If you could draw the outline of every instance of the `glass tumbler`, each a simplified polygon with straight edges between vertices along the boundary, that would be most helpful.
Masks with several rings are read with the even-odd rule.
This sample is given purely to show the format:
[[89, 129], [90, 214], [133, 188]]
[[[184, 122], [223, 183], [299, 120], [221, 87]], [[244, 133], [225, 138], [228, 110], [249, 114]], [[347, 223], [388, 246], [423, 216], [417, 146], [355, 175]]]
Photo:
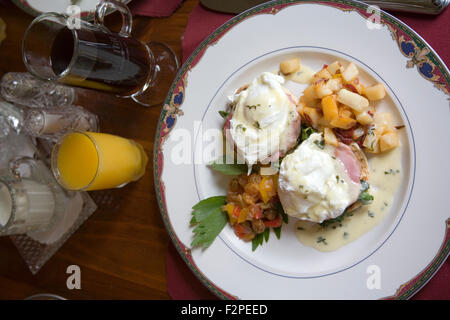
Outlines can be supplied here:
[[92, 132], [79, 132], [75, 131], [67, 134], [60, 138], [56, 144], [52, 152], [51, 163], [53, 174], [60, 185], [66, 189], [75, 191], [84, 190], [97, 190], [121, 187], [132, 181], [140, 179], [145, 173], [148, 158], [142, 146], [132, 140], [109, 134]]
[[[97, 4], [94, 23], [92, 23], [57, 13], [46, 13], [36, 18], [30, 25], [25, 33], [22, 46], [22, 55], [25, 65], [30, 73], [39, 78], [45, 80], [57, 81], [65, 84], [109, 92], [122, 97], [129, 97], [142, 105], [149, 106], [162, 102], [178, 69], [178, 61], [173, 51], [164, 44], [155, 42], [144, 43], [130, 36], [132, 27], [132, 16], [128, 7], [119, 1], [111, 0], [102, 0]], [[123, 23], [120, 33], [111, 32], [103, 24], [104, 17], [108, 7], [113, 7], [121, 13]]]
[[9, 72], [3, 76], [0, 82], [0, 93], [5, 100], [21, 105], [29, 107], [44, 108], [60, 107], [72, 105], [76, 98], [76, 94], [74, 88], [62, 85], [54, 82], [44, 81], [26, 72]]
[[55, 212], [55, 197], [50, 187], [37, 181], [27, 178], [17, 179], [6, 177], [0, 177], [0, 236], [6, 235], [21, 234], [31, 231], [44, 231], [50, 226]]
[[62, 108], [44, 109], [29, 108], [24, 111], [23, 130], [29, 135], [35, 137], [46, 139], [51, 141], [55, 141], [67, 132], [76, 130], [83, 131], [90, 131], [95, 132], [99, 130], [99, 123], [97, 115], [96, 115], [81, 107], [73, 105], [74, 106], [67, 106]]

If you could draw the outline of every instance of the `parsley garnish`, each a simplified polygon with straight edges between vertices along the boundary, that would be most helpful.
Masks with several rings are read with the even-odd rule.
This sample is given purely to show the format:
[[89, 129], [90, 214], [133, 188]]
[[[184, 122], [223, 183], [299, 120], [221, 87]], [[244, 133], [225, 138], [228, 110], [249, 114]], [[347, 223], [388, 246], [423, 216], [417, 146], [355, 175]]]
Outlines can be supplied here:
[[365, 205], [367, 205], [371, 203], [373, 201], [374, 197], [367, 192], [366, 191], [362, 191], [359, 196], [358, 199], [358, 201]]
[[193, 230], [194, 238], [191, 243], [192, 247], [200, 246], [206, 248], [212, 243], [225, 226], [227, 223], [227, 215], [222, 210], [222, 206], [226, 204], [226, 196], [215, 196], [202, 200], [194, 206], [193, 205], [192, 218], [190, 222], [191, 226], [196, 226]]
[[259, 104], [255, 105], [247, 105], [246, 107], [251, 110], [251, 109], [255, 109], [255, 111], [257, 107], [262, 106]]
[[298, 143], [302, 142], [308, 139], [310, 135], [316, 132], [312, 127], [307, 127], [302, 125], [300, 137], [299, 136], [300, 140]]
[[211, 168], [214, 170], [226, 175], [239, 175], [248, 171], [248, 168], [246, 164], [228, 163], [227, 162], [227, 157], [225, 154], [221, 159], [217, 160], [210, 164]]
[[395, 174], [400, 172], [400, 170], [396, 169], [398, 170], [389, 169], [388, 171], [384, 171], [385, 176], [386, 175], [390, 174], [395, 175]]
[[321, 149], [324, 149], [325, 145], [325, 141], [323, 140], [314, 140], [314, 144]]
[[334, 223], [337, 222], [341, 222], [345, 217], [348, 214], [345, 210], [345, 212], [338, 216], [338, 217], [331, 219], [326, 220], [321, 223], [320, 222], [320, 226], [325, 227], [329, 226], [329, 225]]
[[361, 186], [360, 194], [358, 198], [358, 201], [362, 203], [363, 205], [367, 205], [371, 203], [373, 201], [374, 197], [367, 192], [370, 186], [368, 182], [363, 180], [360, 180]]
[[263, 241], [268, 242], [270, 235], [270, 228], [266, 228], [262, 233], [255, 235], [255, 236], [252, 241], [252, 251], [254, 251], [256, 250], [258, 246], [262, 245], [265, 242]]
[[228, 119], [228, 118], [230, 114], [230, 112], [223, 111], [219, 111], [219, 114], [223, 117], [221, 118], [227, 119]]

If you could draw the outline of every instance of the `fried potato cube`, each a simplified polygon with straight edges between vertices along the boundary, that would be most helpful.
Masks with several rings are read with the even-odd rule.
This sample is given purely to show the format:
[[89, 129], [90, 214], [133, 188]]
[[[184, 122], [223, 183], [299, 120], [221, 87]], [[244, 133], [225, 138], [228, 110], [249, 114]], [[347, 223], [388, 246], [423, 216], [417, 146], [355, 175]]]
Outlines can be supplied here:
[[313, 128], [317, 128], [321, 117], [321, 115], [317, 108], [305, 107], [303, 109], [303, 117], [307, 119], [307, 122], [311, 122], [310, 123]]
[[338, 92], [341, 88], [342, 90], [342, 79], [340, 78], [332, 78], [327, 81], [327, 87], [334, 92]]
[[380, 150], [382, 152], [392, 149], [398, 146], [399, 144], [399, 137], [398, 132], [395, 128], [394, 131], [389, 131], [385, 133], [381, 136], [379, 140]]
[[384, 98], [386, 94], [386, 91], [384, 85], [380, 83], [379, 83], [375, 85], [367, 88], [365, 88], [365, 94], [368, 99], [372, 101], [380, 100]]
[[321, 116], [318, 121], [318, 127], [319, 131], [323, 131], [321, 130], [325, 127], [331, 127], [330, 122], [326, 120], [324, 116]]
[[357, 122], [358, 122], [363, 125], [369, 125], [373, 123], [374, 121], [374, 116], [376, 112], [376, 108], [373, 106], [369, 106], [369, 107], [365, 109], [361, 112], [354, 111], [356, 118]]
[[325, 120], [329, 122], [333, 120], [334, 119], [338, 118], [338, 107], [336, 97], [336, 95], [331, 95], [324, 97], [321, 101], [322, 109], [324, 116]]
[[379, 112], [375, 113], [374, 118], [375, 130], [376, 134], [380, 136], [387, 132], [396, 130], [395, 129], [395, 125], [392, 116], [392, 114], [388, 112]]
[[325, 127], [324, 130], [324, 137], [325, 143], [329, 145], [336, 146], [338, 145], [338, 141], [332, 129], [327, 127]]
[[[303, 113], [303, 111], [306, 106], [306, 104], [304, 102], [300, 101], [299, 101], [298, 105], [297, 103], [296, 109], [299, 115], [302, 115]], [[300, 100], [302, 100], [301, 98]]]
[[331, 75], [337, 74], [336, 73], [342, 66], [340, 62], [338, 61], [336, 61], [327, 66], [327, 68], [326, 68]]
[[367, 110], [363, 112], [356, 115], [356, 118], [357, 122], [363, 125], [368, 125], [373, 123], [373, 117], [369, 114]]
[[342, 118], [355, 118], [354, 113], [353, 113], [351, 108], [345, 105], [340, 104], [339, 109], [338, 116]]
[[304, 90], [302, 98], [304, 103], [308, 106], [312, 106], [315, 105], [316, 101], [318, 98], [313, 85], [311, 85]]
[[337, 101], [350, 107], [356, 111], [358, 112], [362, 112], [363, 110], [369, 106], [369, 104], [368, 100], [364, 97], [356, 93], [350, 91], [346, 89], [342, 89], [338, 92], [337, 97]]
[[351, 91], [355, 92], [361, 95], [365, 92], [365, 88], [364, 87], [359, 81], [359, 79], [354, 79], [349, 82], [345, 84], [345, 87]]
[[333, 119], [330, 123], [333, 127], [340, 128], [346, 130], [352, 128], [357, 123], [355, 119], [348, 117], [338, 117], [337, 119]]
[[285, 75], [287, 75], [299, 70], [300, 68], [300, 59], [298, 58], [294, 58], [286, 60], [285, 60], [280, 63], [280, 71]]
[[325, 81], [319, 81], [314, 87], [315, 93], [317, 97], [321, 99], [322, 98], [329, 95], [333, 94], [333, 91], [329, 88], [328, 87]]
[[317, 81], [321, 79], [327, 80], [332, 78], [332, 76], [328, 70], [327, 69], [323, 69], [319, 71], [314, 75], [314, 80]]
[[347, 82], [349, 82], [358, 77], [359, 73], [359, 72], [355, 64], [352, 62], [346, 67], [342, 73], [342, 75], [343, 79]]

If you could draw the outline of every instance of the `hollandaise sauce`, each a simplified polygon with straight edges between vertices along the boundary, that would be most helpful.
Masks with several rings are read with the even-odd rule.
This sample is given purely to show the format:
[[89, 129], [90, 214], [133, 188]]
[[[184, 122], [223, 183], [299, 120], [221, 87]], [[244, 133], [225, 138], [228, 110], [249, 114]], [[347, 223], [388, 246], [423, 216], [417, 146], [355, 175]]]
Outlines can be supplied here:
[[317, 223], [303, 220], [299, 220], [295, 226], [295, 232], [298, 239], [303, 244], [314, 248], [320, 251], [334, 251], [351, 242], [357, 239], [378, 225], [389, 212], [392, 206], [393, 201], [402, 180], [403, 174], [401, 164], [401, 146], [390, 151], [383, 153], [369, 159], [370, 171], [369, 183], [370, 185], [369, 193], [375, 197], [371, 204], [362, 206], [354, 212], [348, 213], [341, 220], [323, 226]]
[[286, 76], [285, 77], [286, 80], [290, 80], [301, 84], [309, 84], [313, 78], [316, 72], [312, 69], [305, 65], [301, 65], [300, 69], [297, 71], [290, 74]]

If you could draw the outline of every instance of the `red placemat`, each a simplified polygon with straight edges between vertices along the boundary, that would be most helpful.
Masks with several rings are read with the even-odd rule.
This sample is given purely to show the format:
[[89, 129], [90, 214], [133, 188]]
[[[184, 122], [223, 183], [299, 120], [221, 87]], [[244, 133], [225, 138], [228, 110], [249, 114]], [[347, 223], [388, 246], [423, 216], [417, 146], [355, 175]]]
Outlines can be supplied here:
[[[167, 286], [169, 295], [174, 299], [191, 299], [195, 300], [202, 299], [217, 299], [206, 287], [201, 284], [184, 262], [171, 242], [166, 257]], [[447, 8], [444, 12], [437, 16], [431, 16], [403, 13], [391, 13], [401, 20], [417, 32], [438, 54], [447, 65], [450, 57], [450, 38], [447, 33], [450, 29], [450, 9]], [[218, 27], [235, 15], [214, 12], [209, 10], [198, 4], [191, 13], [185, 32], [182, 44], [183, 54], [182, 58], [184, 62], [199, 44], [211, 33]], [[450, 262], [447, 260], [436, 274], [412, 299], [443, 299], [450, 300]]]
[[140, 15], [154, 17], [167, 17], [171, 15], [181, 4], [183, 0], [134, 0], [128, 4], [134, 16], [135, 15]]

